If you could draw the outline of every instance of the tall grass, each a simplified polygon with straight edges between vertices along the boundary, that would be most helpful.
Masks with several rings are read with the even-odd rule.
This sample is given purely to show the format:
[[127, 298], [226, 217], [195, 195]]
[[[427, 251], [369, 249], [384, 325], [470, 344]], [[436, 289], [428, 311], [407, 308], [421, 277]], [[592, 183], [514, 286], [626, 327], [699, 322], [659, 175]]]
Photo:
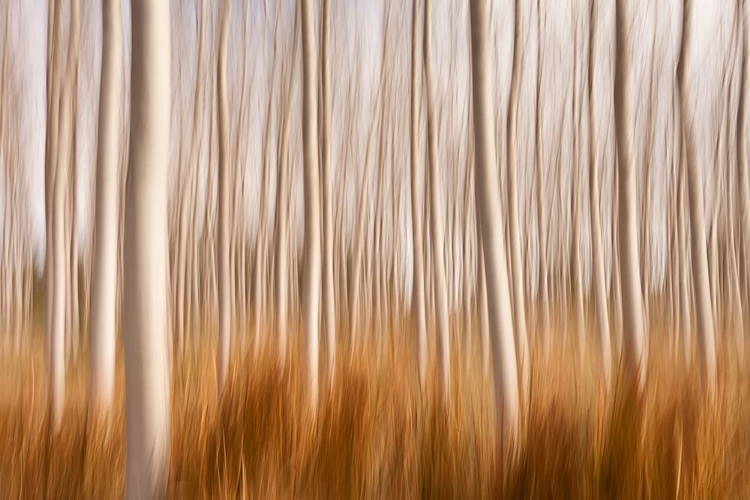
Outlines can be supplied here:
[[[192, 347], [175, 368], [173, 386], [170, 498], [749, 498], [750, 486], [750, 378], [728, 346], [720, 355], [720, 384], [716, 401], [710, 404], [703, 398], [695, 372], [686, 370], [684, 360], [674, 359], [666, 347], [652, 344], [646, 389], [642, 397], [620, 383], [606, 393], [600, 382], [594, 351], [584, 363], [577, 361], [573, 344], [556, 343], [547, 358], [541, 351], [534, 355], [533, 376], [517, 455], [495, 464], [492, 387], [479, 366], [462, 366], [463, 355], [455, 355], [452, 397], [448, 407], [441, 401], [434, 378], [426, 392], [419, 391], [410, 341], [389, 341], [386, 347], [367, 349], [348, 357], [342, 347], [335, 382], [324, 388], [316, 419], [310, 413], [297, 359], [290, 360], [287, 371], [279, 369], [271, 351], [258, 356], [236, 354], [225, 397], [217, 398], [212, 349], [208, 342]], [[0, 371], [0, 495], [4, 498], [119, 498], [124, 488], [124, 409], [121, 361], [118, 365], [118, 397], [108, 423], [87, 419], [86, 395], [87, 379], [86, 355], [70, 369], [66, 413], [61, 433], [51, 434], [46, 415], [46, 395], [43, 350], [39, 341], [23, 355], [3, 359]]]

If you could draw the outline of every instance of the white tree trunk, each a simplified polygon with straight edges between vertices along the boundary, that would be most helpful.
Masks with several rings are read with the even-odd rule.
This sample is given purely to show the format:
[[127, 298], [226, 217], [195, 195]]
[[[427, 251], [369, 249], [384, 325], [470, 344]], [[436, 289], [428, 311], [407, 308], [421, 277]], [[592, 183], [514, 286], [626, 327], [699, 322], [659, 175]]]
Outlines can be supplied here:
[[333, 382], [335, 372], [336, 348], [336, 318], [334, 284], [334, 234], [332, 205], [333, 201], [333, 189], [331, 175], [331, 119], [330, 86], [329, 48], [330, 32], [330, 0], [322, 0], [321, 57], [321, 114], [321, 177], [323, 193], [323, 229], [324, 233], [323, 264], [323, 295], [328, 361], [328, 372], [329, 382]]
[[125, 359], [126, 435], [127, 458], [126, 471], [126, 498], [147, 499], [163, 498], [166, 493], [169, 457], [170, 413], [170, 366], [167, 297], [168, 252], [167, 247], [167, 201], [171, 105], [170, 88], [170, 4], [168, 0], [134, 0], [132, 4], [132, 76], [130, 161], [127, 181], [124, 235], [124, 277], [123, 302]]
[[113, 397], [115, 370], [115, 353], [117, 276], [119, 187], [118, 178], [120, 128], [119, 112], [122, 95], [122, 63], [123, 37], [121, 0], [106, 0], [103, 4], [103, 39], [96, 183], [96, 208], [94, 238], [94, 266], [92, 280], [91, 302], [90, 397], [93, 411], [105, 413], [110, 409]]
[[494, 366], [495, 403], [501, 454], [517, 441], [519, 428], [519, 391], [510, 296], [501, 212], [499, 184], [495, 173], [497, 161], [491, 113], [493, 109], [488, 50], [490, 11], [489, 0], [470, 0], [471, 24], [474, 127], [476, 150], [476, 180], [477, 214], [481, 220], [482, 232], [482, 244], [485, 258], [489, 311], [489, 318]]
[[710, 398], [714, 397], [716, 381], [716, 349], [709, 274], [703, 193], [702, 170], [697, 149], [698, 136], [693, 122], [698, 119], [689, 103], [689, 84], [691, 48], [692, 41], [690, 30], [692, 10], [690, 2], [685, 2], [684, 7], [682, 42], [678, 75], [681, 106], [681, 123], [683, 127], [685, 144], [690, 232], [690, 249], [693, 277], [697, 332], [704, 387]]
[[515, 0], [514, 23], [515, 29], [513, 55], [513, 68], [509, 101], [508, 132], [507, 153], [508, 151], [507, 180], [510, 235], [510, 245], [512, 272], [512, 282], [514, 331], [521, 379], [521, 390], [524, 398], [529, 397], [530, 383], [530, 358], [526, 324], [525, 294], [523, 283], [523, 263], [522, 259], [518, 209], [518, 166], [516, 158], [518, 119], [518, 113], [522, 63], [521, 31], [520, 26], [521, 0]]
[[619, 206], [619, 241], [622, 312], [623, 320], [623, 353], [625, 369], [641, 391], [644, 383], [647, 358], [643, 304], [638, 251], [637, 204], [636, 177], [632, 139], [629, 129], [631, 123], [632, 73], [632, 34], [629, 29], [631, 25], [630, 0], [616, 0], [616, 45], [617, 49], [615, 80], [615, 112], [618, 162]]
[[413, 0], [412, 21], [411, 74], [410, 119], [410, 173], [413, 249], [413, 285], [411, 307], [414, 321], [417, 344], [417, 358], [419, 378], [422, 389], [424, 389], [427, 377], [427, 367], [428, 363], [424, 279], [423, 238], [422, 217], [419, 208], [419, 134], [419, 97], [418, 30], [419, 0]]
[[[599, 129], [596, 125], [600, 121], [596, 113], [598, 108], [596, 97], [599, 91], [596, 78], [592, 77], [589, 97], [590, 101], [589, 106], [591, 136], [590, 141], [590, 167], [589, 171], [590, 203], [590, 214], [592, 253], [592, 274], [596, 313], [597, 327], [599, 333], [600, 349], [605, 391], [610, 387], [612, 375], [612, 355], [604, 260], [601, 224], [600, 193], [599, 174], [601, 142], [604, 138], [600, 138], [597, 133]], [[597, 52], [595, 31], [599, 20], [596, 3], [592, 3], [592, 14], [590, 18], [590, 35], [589, 62], [591, 75], [595, 75], [596, 70]]]
[[432, 0], [425, 0], [424, 23], [424, 40], [423, 45], [424, 55], [425, 83], [427, 95], [428, 161], [430, 171], [429, 180], [431, 211], [430, 215], [433, 271], [434, 280], [433, 284], [436, 304], [438, 344], [439, 378], [440, 386], [446, 402], [450, 394], [450, 341], [447, 286], [446, 281], [444, 250], [444, 212], [443, 208], [440, 175], [440, 164], [437, 145], [437, 126], [435, 112], [434, 82], [432, 80], [431, 30]]
[[227, 51], [232, 1], [224, 0], [221, 25], [217, 82], [218, 86], [219, 118], [218, 122], [219, 132], [219, 188], [217, 221], [218, 225], [218, 286], [219, 330], [217, 352], [217, 380], [220, 394], [224, 387], [229, 369], [230, 342], [232, 311], [232, 276], [230, 272], [230, 215], [229, 211], [230, 195], [229, 114], [228, 106], [226, 76]]
[[320, 191], [319, 184], [317, 118], [317, 57], [315, 49], [315, 30], [312, 0], [301, 0], [302, 14], [301, 22], [303, 55], [303, 124], [304, 172], [304, 203], [305, 207], [303, 292], [303, 321], [307, 344], [307, 378], [310, 394], [310, 402], [313, 408], [317, 405], [318, 389], [319, 337], [321, 277]]
[[[748, 159], [748, 134], [750, 130], [748, 122], [750, 118], [750, 2], [743, 0], [741, 4], [741, 37], [742, 41], [741, 52], [741, 87], [739, 95], [738, 142], [739, 167], [741, 178], [741, 195], [743, 200], [750, 200], [750, 163]], [[750, 203], [741, 203], [741, 224], [739, 247], [745, 251], [739, 256], [746, 264], [750, 258]], [[741, 287], [745, 292], [745, 310], [750, 312], [750, 296], [747, 292], [747, 275], [742, 277]], [[744, 264], [740, 267], [747, 273], [748, 265]]]

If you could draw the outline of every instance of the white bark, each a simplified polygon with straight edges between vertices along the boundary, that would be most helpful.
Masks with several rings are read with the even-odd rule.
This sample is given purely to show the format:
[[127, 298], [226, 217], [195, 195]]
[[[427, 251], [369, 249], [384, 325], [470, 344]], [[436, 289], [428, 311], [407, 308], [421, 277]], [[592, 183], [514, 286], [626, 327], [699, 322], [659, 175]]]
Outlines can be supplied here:
[[684, 9], [682, 44], [678, 73], [679, 89], [680, 94], [686, 156], [688, 199], [690, 230], [690, 249], [693, 278], [697, 333], [704, 388], [710, 397], [714, 397], [716, 381], [716, 349], [709, 274], [703, 193], [702, 171], [697, 146], [698, 139], [694, 120], [700, 119], [691, 108], [689, 101], [690, 88], [688, 79], [691, 71], [691, 37], [690, 30], [692, 10], [690, 2], [685, 2]]
[[647, 360], [645, 330], [638, 249], [637, 206], [636, 177], [632, 135], [629, 129], [631, 123], [632, 103], [632, 49], [633, 43], [631, 29], [632, 14], [630, 10], [632, 0], [616, 0], [616, 38], [615, 113], [618, 161], [619, 207], [619, 240], [621, 292], [623, 324], [623, 353], [625, 368], [631, 380], [635, 381], [640, 391], [643, 387]]
[[303, 111], [302, 115], [304, 159], [304, 202], [305, 208], [303, 290], [303, 323], [307, 344], [307, 381], [310, 394], [310, 402], [313, 407], [317, 406], [318, 390], [319, 337], [321, 273], [320, 195], [318, 161], [317, 106], [317, 57], [315, 49], [313, 6], [313, 0], [301, 0], [302, 14], [301, 22], [303, 55]]
[[167, 200], [170, 124], [170, 4], [168, 0], [134, 0], [132, 4], [132, 76], [130, 161], [126, 193], [126, 208], [124, 232], [124, 284], [123, 295], [126, 407], [126, 498], [147, 499], [163, 498], [166, 493], [169, 459], [170, 403], [169, 336], [167, 310]]
[[[741, 64], [741, 86], [739, 100], [738, 135], [738, 144], [739, 166], [741, 178], [740, 186], [742, 199], [750, 201], [750, 163], [748, 159], [748, 140], [750, 113], [750, 2], [742, 0], [740, 9], [741, 23], [741, 54], [740, 58]], [[740, 239], [739, 246], [745, 251], [741, 255], [741, 260], [746, 263], [750, 257], [750, 203], [741, 203], [741, 234], [737, 237]], [[747, 289], [748, 283], [746, 274], [743, 278], [743, 286], [745, 293], [745, 310], [750, 312], [750, 296]], [[744, 263], [741, 267], [747, 273], [748, 265]]]
[[64, 360], [63, 348], [64, 344], [64, 312], [62, 312], [58, 293], [56, 289], [57, 251], [57, 218], [52, 215], [62, 211], [55, 210], [56, 179], [59, 129], [58, 130], [61, 54], [62, 6], [50, 0], [48, 17], [47, 105], [48, 109], [45, 160], [46, 249], [45, 258], [45, 340], [51, 417], [55, 426], [59, 426], [62, 415], [64, 396]]
[[597, 328], [599, 332], [600, 350], [605, 390], [610, 387], [612, 375], [612, 355], [604, 260], [601, 223], [600, 192], [600, 179], [599, 175], [600, 161], [599, 151], [601, 138], [597, 134], [599, 129], [596, 125], [600, 121], [597, 113], [596, 96], [600, 90], [596, 86], [596, 80], [593, 76], [596, 70], [596, 60], [595, 32], [597, 28], [598, 16], [596, 12], [596, 2], [592, 2], [592, 14], [590, 18], [590, 78], [589, 96], [590, 126], [591, 134], [590, 147], [591, 153], [589, 174], [590, 192], [590, 216], [592, 247], [592, 272], [597, 324]]
[[415, 330], [417, 342], [417, 356], [418, 370], [421, 386], [424, 390], [427, 377], [427, 366], [428, 362], [427, 351], [426, 317], [425, 304], [424, 273], [422, 216], [419, 207], [419, 160], [418, 156], [419, 140], [418, 132], [419, 118], [418, 38], [418, 28], [419, 0], [412, 0], [413, 5], [412, 18], [411, 79], [410, 112], [410, 173], [413, 249], [413, 271], [412, 312], [415, 323]]
[[428, 163], [430, 171], [429, 180], [429, 186], [431, 209], [430, 213], [433, 273], [434, 279], [433, 285], [435, 296], [437, 320], [439, 379], [441, 390], [446, 401], [450, 394], [450, 341], [447, 286], [446, 281], [444, 249], [444, 212], [442, 203], [440, 173], [440, 165], [437, 142], [437, 126], [435, 112], [436, 103], [434, 85], [432, 78], [431, 31], [432, 17], [431, 4], [432, 0], [425, 0], [424, 23], [424, 40], [423, 44], [424, 56], [425, 82], [427, 97]]
[[90, 314], [91, 334], [90, 396], [93, 411], [107, 412], [111, 406], [114, 391], [115, 359], [116, 308], [117, 280], [119, 186], [118, 177], [120, 131], [119, 120], [119, 108], [122, 96], [122, 65], [123, 37], [121, 0], [106, 0], [103, 4], [103, 40], [99, 116], [99, 126], [96, 183], [96, 209], [94, 239], [94, 264]]
[[219, 132], [219, 188], [217, 221], [218, 225], [218, 286], [219, 330], [217, 352], [217, 380], [220, 394], [225, 385], [229, 367], [230, 340], [232, 313], [232, 275], [230, 271], [230, 215], [229, 211], [230, 195], [229, 114], [227, 98], [226, 71], [228, 38], [231, 15], [231, 0], [224, 0], [221, 25], [217, 80], [218, 88], [219, 118], [218, 122]]
[[331, 102], [329, 51], [330, 39], [330, 0], [322, 0], [321, 45], [321, 135], [320, 139], [321, 153], [321, 178], [323, 194], [323, 292], [324, 314], [328, 361], [328, 374], [329, 382], [333, 381], [335, 371], [336, 349], [336, 316], [334, 286], [334, 259], [333, 194], [331, 174]]
[[487, 46], [489, 37], [489, 0], [470, 0], [471, 24], [474, 129], [476, 146], [476, 178], [477, 214], [481, 220], [482, 232], [482, 244], [485, 258], [489, 311], [489, 318], [494, 366], [495, 401], [500, 451], [508, 449], [518, 439], [519, 421], [519, 391], [510, 296], [501, 212], [499, 184], [495, 172], [497, 162], [492, 118], [489, 111], [493, 110], [489, 63], [489, 51]]
[[515, 0], [514, 23], [515, 28], [513, 56], [513, 65], [509, 105], [508, 128], [508, 140], [507, 149], [508, 153], [507, 178], [510, 236], [511, 266], [514, 330], [521, 381], [521, 390], [524, 398], [529, 397], [530, 383], [530, 357], [526, 323], [525, 295], [523, 283], [523, 266], [521, 250], [518, 208], [518, 164], [516, 156], [518, 121], [518, 114], [522, 61], [521, 32], [520, 28], [521, 20], [521, 0]]

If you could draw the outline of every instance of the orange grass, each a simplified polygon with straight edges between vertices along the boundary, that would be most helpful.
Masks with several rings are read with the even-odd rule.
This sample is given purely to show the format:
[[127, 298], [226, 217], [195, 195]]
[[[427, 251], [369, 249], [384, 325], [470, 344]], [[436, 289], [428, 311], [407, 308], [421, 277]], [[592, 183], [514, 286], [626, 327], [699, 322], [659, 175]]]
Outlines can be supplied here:
[[[290, 360], [285, 371], [279, 368], [271, 354], [236, 356], [224, 399], [217, 398], [212, 350], [208, 341], [190, 349], [175, 371], [173, 384], [170, 486], [170, 498], [750, 498], [750, 379], [733, 352], [721, 352], [718, 397], [711, 405], [701, 395], [696, 374], [684, 369], [684, 360], [673, 360], [668, 349], [652, 344], [646, 391], [641, 398], [619, 384], [604, 398], [593, 347], [586, 363], [577, 362], [572, 344], [555, 344], [548, 359], [537, 352], [518, 456], [514, 460], [495, 464], [492, 387], [478, 366], [461, 366], [463, 355], [455, 354], [453, 394], [448, 410], [440, 400], [434, 379], [423, 396], [418, 389], [410, 342], [348, 356], [340, 354], [335, 383], [323, 389], [316, 419], [308, 411], [297, 358]], [[118, 396], [110, 421], [105, 424], [86, 419], [87, 356], [69, 370], [67, 410], [61, 433], [51, 435], [46, 416], [46, 395], [43, 350], [38, 339], [24, 355], [3, 358], [0, 373], [0, 498], [120, 498], [124, 488], [124, 420], [121, 364], [118, 360]]]

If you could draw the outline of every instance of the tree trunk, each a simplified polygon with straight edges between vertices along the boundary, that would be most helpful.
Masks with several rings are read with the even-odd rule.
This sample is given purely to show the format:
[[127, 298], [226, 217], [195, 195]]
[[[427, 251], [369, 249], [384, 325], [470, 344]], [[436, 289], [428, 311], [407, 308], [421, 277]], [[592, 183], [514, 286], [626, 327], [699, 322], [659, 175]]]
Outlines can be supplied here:
[[681, 122], [683, 127], [686, 156], [688, 199], [691, 242], [690, 248], [694, 287], [697, 330], [704, 387], [710, 398], [714, 397], [716, 381], [716, 353], [714, 327], [714, 319], [712, 309], [705, 227], [702, 172], [697, 149], [698, 138], [694, 126], [695, 114], [689, 105], [688, 96], [689, 87], [687, 80], [690, 74], [690, 62], [691, 34], [689, 29], [692, 11], [690, 2], [684, 2], [682, 44], [678, 72], [678, 78], [681, 103]]
[[520, 22], [521, 0], [514, 0], [514, 25], [513, 66], [509, 102], [507, 154], [508, 152], [507, 179], [510, 235], [511, 267], [514, 329], [521, 380], [521, 391], [524, 398], [529, 397], [530, 383], [530, 358], [526, 324], [525, 294], [523, 283], [523, 266], [521, 248], [518, 208], [518, 163], [516, 157], [519, 99], [523, 53]]
[[446, 285], [444, 247], [444, 214], [442, 198], [437, 140], [437, 126], [435, 112], [434, 84], [432, 80], [431, 32], [432, 0], [425, 0], [424, 23], [424, 40], [423, 44], [425, 77], [425, 83], [427, 95], [428, 160], [430, 172], [429, 183], [431, 210], [430, 218], [433, 255], [434, 289], [436, 305], [438, 344], [439, 373], [441, 389], [446, 402], [450, 394], [450, 342], [448, 304], [448, 294]]
[[91, 337], [90, 395], [93, 412], [109, 412], [113, 400], [115, 369], [115, 355], [117, 268], [119, 216], [119, 199], [118, 172], [120, 131], [119, 124], [119, 108], [122, 96], [122, 68], [123, 34], [121, 0], [108, 0], [103, 3], [103, 40], [96, 181], [96, 208], [94, 238], [94, 263], [90, 313]]
[[232, 0], [224, 0], [223, 5], [220, 38], [217, 79], [219, 108], [219, 178], [218, 186], [219, 190], [217, 219], [218, 225], [218, 285], [219, 331], [217, 353], [217, 380], [220, 394], [225, 385], [229, 367], [230, 339], [232, 315], [232, 302], [231, 298], [232, 278], [230, 271], [230, 215], [229, 211], [230, 193], [229, 111], [227, 99], [226, 72], [228, 41], [232, 4]]
[[306, 337], [308, 354], [307, 365], [307, 378], [310, 394], [310, 402], [313, 408], [317, 405], [318, 387], [319, 330], [320, 312], [321, 266], [320, 195], [318, 161], [317, 106], [317, 57], [315, 49], [313, 6], [313, 0], [302, 0], [301, 22], [303, 55], [303, 114], [304, 182], [305, 225], [304, 230], [304, 262], [302, 290], [303, 322]]
[[[740, 187], [742, 200], [750, 200], [750, 164], [748, 160], [748, 133], [750, 133], [748, 122], [750, 116], [750, 2], [742, 0], [740, 9], [741, 23], [742, 54], [740, 58], [741, 64], [741, 88], [739, 94], [738, 141], [739, 168], [741, 177]], [[741, 226], [738, 245], [743, 251], [739, 257], [742, 263], [741, 268], [746, 271], [743, 273], [741, 287], [745, 294], [745, 310], [750, 312], [750, 295], [748, 291], [747, 263], [750, 259], [750, 204], [746, 202], [741, 204]]]
[[591, 5], [590, 30], [589, 65], [589, 114], [591, 135], [590, 140], [590, 167], [589, 171], [591, 235], [592, 249], [592, 272], [597, 324], [597, 328], [599, 332], [600, 348], [605, 390], [610, 387], [612, 376], [612, 355], [603, 248], [601, 222], [599, 171], [600, 161], [600, 140], [597, 134], [599, 119], [596, 114], [597, 108], [596, 96], [599, 91], [595, 77], [596, 65], [596, 33], [598, 18], [597, 3], [593, 1]]
[[638, 245], [636, 173], [629, 128], [631, 123], [631, 99], [633, 71], [631, 67], [632, 55], [632, 34], [629, 30], [631, 14], [630, 9], [630, 0], [616, 0], [616, 51], [615, 90], [615, 113], [618, 161], [619, 207], [619, 244], [623, 318], [623, 355], [627, 376], [636, 383], [639, 391], [644, 387], [647, 358], [642, 290], [640, 281]]
[[124, 241], [124, 322], [127, 462], [126, 471], [126, 497], [134, 499], [148, 499], [163, 498], [166, 494], [169, 458], [170, 412], [170, 384], [168, 319], [167, 314], [167, 201], [171, 104], [170, 91], [170, 4], [168, 0], [137, 0], [132, 2], [132, 75], [130, 163], [126, 191], [126, 205]]
[[324, 234], [323, 245], [323, 296], [328, 362], [328, 374], [329, 382], [333, 382], [335, 369], [336, 337], [336, 317], [334, 287], [334, 243], [332, 202], [333, 190], [331, 175], [331, 125], [330, 80], [329, 50], [330, 30], [330, 0], [322, 0], [321, 55], [321, 135], [320, 139], [321, 155], [321, 178], [323, 194], [323, 230]]
[[55, 207], [55, 190], [58, 150], [58, 129], [61, 55], [62, 6], [51, 0], [48, 3], [48, 15], [47, 108], [47, 127], [45, 150], [45, 196], [46, 214], [45, 291], [45, 334], [46, 356], [49, 388], [50, 411], [53, 422], [61, 419], [63, 402], [64, 380], [60, 375], [61, 369], [58, 359], [57, 351], [62, 349], [56, 346], [61, 341], [62, 329], [58, 315], [55, 283], [56, 257], [56, 224], [53, 216], [56, 212]]
[[494, 366], [495, 402], [500, 454], [509, 449], [517, 441], [519, 429], [519, 391], [510, 296], [501, 213], [499, 185], [497, 181], [495, 166], [497, 162], [491, 112], [493, 108], [491, 87], [488, 42], [489, 36], [490, 6], [488, 0], [470, 0], [474, 127], [476, 150], [476, 178], [477, 214], [481, 220], [482, 242], [485, 258], [489, 311], [489, 318]]

